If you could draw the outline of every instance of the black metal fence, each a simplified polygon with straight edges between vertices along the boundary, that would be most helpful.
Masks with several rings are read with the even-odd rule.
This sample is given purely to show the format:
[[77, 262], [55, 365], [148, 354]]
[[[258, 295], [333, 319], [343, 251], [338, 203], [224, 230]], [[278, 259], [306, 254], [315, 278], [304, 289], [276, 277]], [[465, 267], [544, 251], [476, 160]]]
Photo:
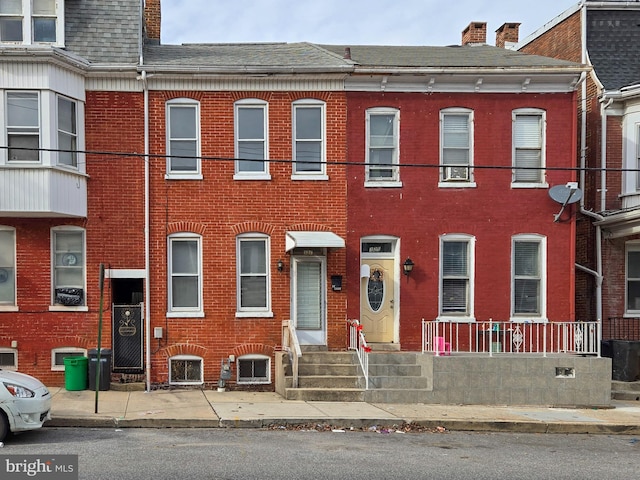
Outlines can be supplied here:
[[625, 340], [640, 341], [640, 318], [610, 317], [602, 322], [602, 340]]

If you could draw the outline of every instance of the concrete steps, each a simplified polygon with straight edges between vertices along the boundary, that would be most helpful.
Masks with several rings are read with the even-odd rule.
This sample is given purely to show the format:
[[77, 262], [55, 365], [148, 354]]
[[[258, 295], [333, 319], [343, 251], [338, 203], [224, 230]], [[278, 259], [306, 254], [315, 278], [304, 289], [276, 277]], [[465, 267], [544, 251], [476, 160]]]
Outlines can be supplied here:
[[375, 351], [369, 354], [369, 390], [364, 390], [365, 383], [356, 352], [331, 352], [314, 349], [304, 351], [299, 364], [298, 388], [292, 388], [291, 365], [285, 365], [285, 398], [291, 400], [318, 401], [366, 401], [382, 403], [419, 403], [424, 401], [426, 392], [431, 390], [431, 379], [422, 376], [422, 368], [417, 362], [416, 353], [406, 353], [393, 350]]
[[640, 381], [630, 382], [616, 381], [612, 381], [611, 394], [612, 399], [616, 400], [635, 401], [640, 402]]

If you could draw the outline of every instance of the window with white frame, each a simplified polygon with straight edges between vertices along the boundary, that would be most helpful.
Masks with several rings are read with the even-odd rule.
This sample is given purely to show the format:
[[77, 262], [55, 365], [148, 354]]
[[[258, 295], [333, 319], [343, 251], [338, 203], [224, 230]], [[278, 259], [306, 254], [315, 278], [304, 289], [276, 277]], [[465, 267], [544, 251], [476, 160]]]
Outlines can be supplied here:
[[64, 359], [70, 357], [83, 357], [87, 355], [86, 349], [79, 348], [75, 347], [59, 347], [51, 350], [51, 371], [65, 371]]
[[450, 108], [440, 111], [440, 118], [441, 126], [440, 131], [441, 139], [440, 146], [441, 180], [447, 182], [472, 182], [472, 172], [470, 168], [473, 164], [473, 112], [467, 109], [455, 108]]
[[270, 358], [263, 355], [245, 355], [237, 359], [237, 384], [267, 384], [271, 382], [270, 377]]
[[238, 312], [247, 312], [251, 314], [270, 312], [269, 275], [269, 237], [261, 234], [246, 234], [237, 237], [237, 306]]
[[625, 271], [626, 281], [626, 313], [637, 315], [640, 313], [640, 242], [636, 243], [626, 243], [626, 267]]
[[40, 146], [40, 123], [39, 92], [9, 91], [6, 94], [6, 130], [9, 162], [40, 162], [39, 150]]
[[235, 170], [237, 179], [245, 178], [250, 179], [263, 179], [268, 177], [268, 140], [267, 131], [268, 106], [266, 102], [258, 100], [242, 100], [235, 103], [235, 155], [236, 159]]
[[56, 227], [51, 231], [52, 237], [53, 303], [60, 306], [73, 307], [85, 305], [85, 254], [86, 250], [85, 243], [85, 230], [79, 227]]
[[467, 317], [473, 315], [473, 287], [474, 265], [474, 253], [475, 239], [468, 235], [446, 235], [441, 237], [440, 262], [441, 278], [440, 301], [440, 315], [445, 316], [458, 316]]
[[15, 229], [8, 227], [0, 226], [0, 307], [5, 306], [12, 306], [16, 305], [16, 244]]
[[190, 385], [199, 385], [204, 382], [203, 363], [202, 358], [200, 357], [189, 355], [179, 355], [169, 358], [169, 384]]
[[293, 171], [294, 175], [311, 176], [325, 175], [325, 108], [324, 103], [312, 100], [301, 100], [293, 104], [293, 154], [294, 160]]
[[169, 312], [202, 312], [202, 275], [201, 236], [189, 233], [181, 233], [169, 236], [169, 257], [168, 261], [169, 281], [168, 291], [169, 307]]
[[546, 241], [544, 237], [537, 235], [517, 235], [512, 238], [512, 317], [541, 318], [546, 315], [545, 283], [546, 273]]
[[514, 186], [520, 186], [539, 185], [545, 183], [545, 141], [546, 119], [545, 112], [537, 109], [521, 109], [513, 111], [513, 137], [512, 141], [513, 147], [513, 176], [512, 181]]
[[168, 174], [177, 176], [184, 175], [197, 175], [201, 172], [200, 157], [200, 118], [198, 102], [185, 99], [167, 101], [166, 108], [167, 136], [168, 168]]
[[634, 137], [636, 141], [634, 148], [632, 146], [632, 149], [635, 153], [634, 163], [637, 170], [636, 175], [636, 191], [640, 191], [640, 124], [635, 124], [635, 133]]
[[64, 165], [77, 168], [77, 138], [78, 134], [77, 129], [77, 121], [76, 102], [58, 95], [58, 150], [58, 163]]
[[395, 183], [399, 182], [399, 111], [391, 108], [374, 108], [366, 111], [366, 179], [366, 183], [382, 184]]
[[0, 369], [17, 370], [18, 364], [18, 358], [17, 351], [14, 349], [4, 348], [0, 348]]
[[0, 0], [0, 42], [26, 44], [45, 43], [63, 44], [62, 38], [63, 30], [59, 13], [64, 10], [64, 0]]

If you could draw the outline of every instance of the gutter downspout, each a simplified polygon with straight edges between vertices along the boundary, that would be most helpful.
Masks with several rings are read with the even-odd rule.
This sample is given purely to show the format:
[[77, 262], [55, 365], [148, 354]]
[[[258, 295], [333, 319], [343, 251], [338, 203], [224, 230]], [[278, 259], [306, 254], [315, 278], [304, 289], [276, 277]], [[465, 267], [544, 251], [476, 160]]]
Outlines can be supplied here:
[[149, 142], [149, 94], [147, 78], [147, 72], [143, 69], [141, 73], [143, 83], [144, 103], [144, 190], [145, 199], [144, 201], [145, 217], [145, 281], [145, 339], [146, 361], [145, 378], [146, 376], [146, 391], [150, 392], [151, 358], [151, 346], [150, 327], [151, 323], [150, 314], [150, 297], [151, 293], [150, 282], [150, 187]]

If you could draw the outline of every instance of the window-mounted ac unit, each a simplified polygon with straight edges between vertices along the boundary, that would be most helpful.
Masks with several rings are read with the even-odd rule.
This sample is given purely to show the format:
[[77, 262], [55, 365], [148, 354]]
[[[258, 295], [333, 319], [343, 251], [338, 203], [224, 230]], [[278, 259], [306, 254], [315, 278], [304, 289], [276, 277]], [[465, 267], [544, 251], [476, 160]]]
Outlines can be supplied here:
[[469, 167], [465, 166], [447, 166], [444, 170], [444, 181], [467, 181], [469, 178]]

